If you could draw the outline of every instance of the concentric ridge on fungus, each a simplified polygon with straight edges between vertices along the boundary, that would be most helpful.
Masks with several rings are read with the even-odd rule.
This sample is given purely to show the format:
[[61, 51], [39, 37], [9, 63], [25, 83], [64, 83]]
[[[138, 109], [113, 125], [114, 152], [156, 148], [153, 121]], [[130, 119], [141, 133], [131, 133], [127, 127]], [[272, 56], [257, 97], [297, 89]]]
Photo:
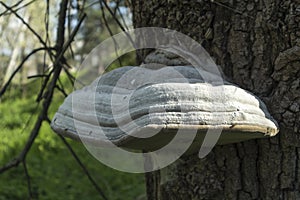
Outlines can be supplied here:
[[[277, 135], [278, 131], [278, 126], [275, 120], [270, 116], [264, 103], [252, 94], [238, 87], [227, 82], [220, 82], [220, 77], [210, 73], [191, 66], [181, 66], [165, 67], [154, 70], [146, 68], [129, 66], [114, 70], [101, 76], [90, 85], [75, 91], [68, 96], [55, 115], [51, 124], [52, 129], [59, 134], [76, 139], [80, 138], [91, 142], [96, 145], [104, 145], [110, 141], [119, 146], [135, 149], [152, 150], [160, 147], [158, 143], [170, 141], [178, 129], [189, 131], [197, 131], [197, 136], [193, 144], [195, 146], [200, 146], [208, 129], [213, 127], [223, 129], [222, 134], [217, 144], [224, 144], [237, 142], [255, 138], [260, 138]], [[147, 133], [157, 129], [158, 133], [154, 136], [147, 138]]]

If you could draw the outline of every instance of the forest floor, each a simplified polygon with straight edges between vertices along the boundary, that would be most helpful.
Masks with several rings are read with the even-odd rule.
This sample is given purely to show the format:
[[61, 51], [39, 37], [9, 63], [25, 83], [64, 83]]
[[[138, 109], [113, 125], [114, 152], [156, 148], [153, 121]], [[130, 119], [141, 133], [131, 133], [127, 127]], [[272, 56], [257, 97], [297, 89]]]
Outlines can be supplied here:
[[[102, 200], [99, 194], [62, 141], [51, 129], [48, 123], [44, 122], [38, 136], [28, 154], [26, 160], [27, 167], [30, 177], [32, 193], [35, 199], [48, 200], [60, 200], [85, 199], [92, 200], [97, 199]], [[20, 153], [24, 146], [37, 117], [40, 107], [35, 101], [37, 91], [36, 83], [33, 82], [21, 88], [13, 87], [5, 94], [5, 99], [0, 100], [0, 167], [1, 167]], [[109, 200], [114, 200], [135, 199], [145, 193], [144, 174], [133, 174], [116, 171], [102, 164], [89, 154], [82, 143], [67, 139], [69, 143], [89, 171], [91, 175], [104, 192]], [[10, 170], [0, 174], [0, 200], [9, 200], [28, 199], [29, 195], [27, 181], [24, 171], [24, 167], [21, 163], [19, 166]], [[52, 117], [57, 109], [64, 99], [63, 95], [55, 94], [53, 102], [48, 116]]]

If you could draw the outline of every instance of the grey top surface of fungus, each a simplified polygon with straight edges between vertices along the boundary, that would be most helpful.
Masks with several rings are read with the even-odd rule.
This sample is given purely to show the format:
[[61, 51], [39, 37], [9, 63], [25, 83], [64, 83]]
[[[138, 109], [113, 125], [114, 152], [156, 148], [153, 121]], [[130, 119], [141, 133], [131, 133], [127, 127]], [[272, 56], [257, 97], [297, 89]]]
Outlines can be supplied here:
[[[103, 145], [112, 141], [115, 145], [136, 149], [154, 150], [156, 146], [152, 143], [165, 138], [167, 142], [176, 134], [176, 130], [197, 131], [197, 134], [204, 135], [209, 128], [216, 127], [224, 130], [217, 144], [224, 144], [276, 135], [278, 131], [278, 126], [276, 122], [270, 115], [264, 103], [251, 93], [227, 82], [222, 82], [218, 76], [191, 66], [183, 66], [163, 67], [155, 70], [147, 65], [143, 67], [123, 67], [107, 73], [97, 79], [90, 85], [75, 91], [68, 96], [55, 115], [51, 124], [52, 129], [59, 134], [76, 139], [83, 139], [97, 145]], [[149, 130], [159, 130], [155, 139], [142, 141], [141, 137], [146, 138]], [[201, 144], [201, 136], [197, 144]]]

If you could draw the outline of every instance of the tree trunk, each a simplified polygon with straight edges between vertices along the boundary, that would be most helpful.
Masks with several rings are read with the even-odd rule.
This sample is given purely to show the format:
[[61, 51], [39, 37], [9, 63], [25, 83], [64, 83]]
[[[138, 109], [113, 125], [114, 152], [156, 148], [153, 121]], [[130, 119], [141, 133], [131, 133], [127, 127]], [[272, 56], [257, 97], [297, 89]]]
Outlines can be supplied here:
[[254, 199], [300, 199], [300, 147], [300, 41], [300, 0], [217, 0], [213, 1], [203, 0], [194, 1], [180, 0], [151, 0], [147, 1], [133, 0], [133, 15], [135, 27], [155, 26], [173, 29], [188, 35], [198, 41], [203, 41], [202, 45], [216, 60], [217, 64], [221, 66], [226, 76], [234, 83], [245, 89], [251, 91], [262, 99], [266, 104], [271, 114], [278, 122], [280, 126], [280, 133], [275, 137], [267, 139], [252, 140], [240, 143], [215, 147], [213, 151], [203, 159], [199, 159], [197, 155], [182, 158], [172, 165], [158, 172], [147, 174], [147, 193], [149, 200], [156, 199], [239, 199], [243, 200]]
[[[26, 39], [26, 27], [25, 25], [20, 23], [19, 29], [20, 30], [16, 31], [16, 35], [13, 50], [11, 54], [10, 60], [5, 73], [4, 78], [4, 84], [8, 81], [10, 77], [16, 69], [18, 64], [17, 64], [21, 58], [22, 54], [24, 54], [24, 52], [26, 44], [25, 44], [26, 42], [25, 37]], [[24, 20], [27, 21], [28, 21], [30, 17], [27, 11], [24, 16]]]

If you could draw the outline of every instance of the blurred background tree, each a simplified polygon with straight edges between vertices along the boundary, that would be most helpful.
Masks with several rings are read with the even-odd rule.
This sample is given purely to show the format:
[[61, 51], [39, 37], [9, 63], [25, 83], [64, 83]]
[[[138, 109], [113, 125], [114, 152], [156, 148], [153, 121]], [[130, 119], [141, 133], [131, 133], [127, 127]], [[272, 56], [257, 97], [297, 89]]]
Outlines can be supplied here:
[[[72, 92], [76, 71], [87, 54], [97, 45], [110, 36], [131, 27], [131, 13], [129, 4], [123, 0], [110, 1], [74, 0], [16, 0], [12, 1], [2, 0], [0, 6], [0, 120], [0, 200], [15, 199], [122, 199], [136, 199], [145, 193], [143, 175], [128, 174], [116, 171], [101, 164], [88, 153], [82, 144], [58, 136], [49, 128], [49, 121], [67, 94]], [[122, 62], [113, 62], [111, 68], [135, 63], [135, 57], [133, 53], [121, 57]]]

